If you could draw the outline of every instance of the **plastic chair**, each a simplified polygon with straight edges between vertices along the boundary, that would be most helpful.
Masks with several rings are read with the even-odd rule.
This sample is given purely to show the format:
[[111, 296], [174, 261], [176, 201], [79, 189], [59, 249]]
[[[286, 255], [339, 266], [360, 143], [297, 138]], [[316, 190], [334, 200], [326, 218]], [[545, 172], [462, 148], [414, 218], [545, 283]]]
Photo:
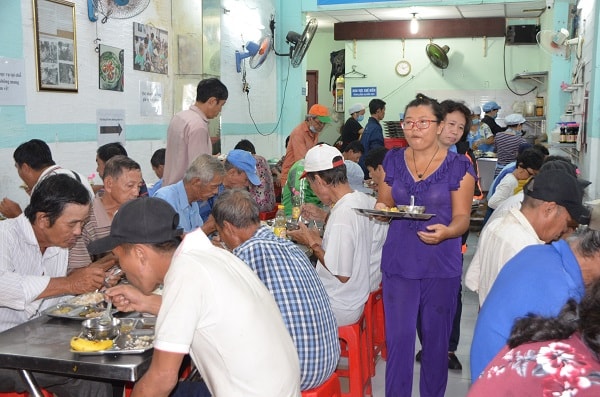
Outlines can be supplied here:
[[347, 358], [348, 369], [338, 367], [336, 374], [340, 377], [345, 377], [349, 379], [349, 392], [340, 394], [343, 396], [352, 397], [362, 397], [366, 395], [372, 396], [372, 390], [368, 358], [369, 359], [367, 340], [367, 325], [364, 314], [363, 314], [358, 322], [349, 325], [338, 327], [338, 331], [341, 349], [341, 356]]
[[339, 379], [335, 371], [323, 384], [315, 388], [303, 391], [301, 394], [302, 397], [342, 397]]
[[367, 335], [369, 371], [370, 377], [375, 376], [375, 371], [378, 353], [380, 354], [385, 361], [387, 354], [385, 340], [385, 327], [383, 303], [382, 288], [380, 288], [370, 293], [369, 297], [365, 305], [365, 318], [367, 325]]

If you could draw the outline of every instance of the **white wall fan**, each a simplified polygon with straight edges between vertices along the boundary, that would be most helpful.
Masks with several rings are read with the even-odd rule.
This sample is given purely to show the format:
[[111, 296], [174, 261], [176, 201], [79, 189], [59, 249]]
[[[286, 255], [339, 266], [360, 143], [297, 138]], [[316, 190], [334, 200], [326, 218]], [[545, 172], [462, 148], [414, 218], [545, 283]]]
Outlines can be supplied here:
[[99, 14], [103, 15], [101, 22], [106, 23], [109, 18], [122, 19], [129, 19], [141, 13], [148, 7], [150, 0], [88, 0], [88, 17], [91, 22], [96, 22]]
[[568, 30], [564, 28], [557, 31], [547, 30], [541, 30], [536, 36], [536, 40], [542, 50], [551, 55], [555, 55], [564, 58], [569, 58], [571, 54], [571, 47], [575, 47], [575, 52], [578, 59], [581, 58], [583, 43], [583, 37], [577, 37], [569, 39], [570, 34]]
[[[290, 52], [286, 54], [278, 53], [275, 49], [274, 51], [277, 56], [290, 56], [291, 65], [295, 68], [300, 66], [314, 36], [318, 27], [318, 23], [316, 18], [311, 18], [308, 22], [302, 34], [293, 31], [289, 31], [286, 36], [286, 43], [290, 45]], [[270, 22], [270, 28], [274, 39], [275, 22], [273, 17]]]
[[239, 74], [242, 70], [242, 61], [246, 58], [250, 58], [249, 63], [250, 68], [255, 69], [259, 68], [267, 58], [272, 49], [272, 38], [270, 35], [266, 35], [258, 42], [253, 42], [251, 41], [247, 42], [244, 48], [244, 52], [235, 51], [236, 63], [236, 69]]

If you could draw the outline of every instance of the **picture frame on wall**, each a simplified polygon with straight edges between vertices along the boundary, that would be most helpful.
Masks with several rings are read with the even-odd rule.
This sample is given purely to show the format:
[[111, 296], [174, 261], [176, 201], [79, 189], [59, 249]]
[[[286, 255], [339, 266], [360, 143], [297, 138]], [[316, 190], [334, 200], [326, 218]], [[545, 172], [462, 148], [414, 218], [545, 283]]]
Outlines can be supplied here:
[[99, 89], [123, 92], [124, 90], [124, 49], [101, 44], [99, 46]]
[[33, 0], [34, 38], [36, 61], [36, 72], [38, 91], [55, 91], [78, 92], [77, 53], [75, 9], [75, 4], [64, 0]]
[[137, 22], [133, 22], [133, 70], [163, 74], [167, 75], [169, 67], [168, 62], [169, 46], [168, 31], [157, 28], [149, 24], [145, 25]]

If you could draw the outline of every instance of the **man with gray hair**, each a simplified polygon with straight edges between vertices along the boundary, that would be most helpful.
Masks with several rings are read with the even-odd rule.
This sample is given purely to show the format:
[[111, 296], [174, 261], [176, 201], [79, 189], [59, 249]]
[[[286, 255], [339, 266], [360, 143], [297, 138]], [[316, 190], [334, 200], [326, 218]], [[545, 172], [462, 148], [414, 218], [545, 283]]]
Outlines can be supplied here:
[[258, 205], [246, 190], [232, 189], [223, 192], [214, 203], [213, 214], [221, 241], [239, 258], [253, 270], [273, 295], [281, 313], [286, 327], [294, 342], [300, 361], [301, 389], [306, 390], [319, 386], [330, 377], [337, 365], [340, 353], [336, 322], [327, 293], [308, 257], [292, 242], [275, 236], [269, 228], [260, 224]]
[[198, 201], [206, 201], [217, 194], [221, 184], [225, 175], [225, 171], [223, 165], [219, 159], [207, 154], [202, 154], [195, 159], [185, 173], [183, 179], [172, 185], [166, 186], [158, 190], [154, 196], [162, 199], [168, 202], [179, 214], [179, 227], [183, 229], [186, 234], [200, 227], [207, 235], [214, 227], [214, 221], [210, 220], [205, 223], [201, 218]]

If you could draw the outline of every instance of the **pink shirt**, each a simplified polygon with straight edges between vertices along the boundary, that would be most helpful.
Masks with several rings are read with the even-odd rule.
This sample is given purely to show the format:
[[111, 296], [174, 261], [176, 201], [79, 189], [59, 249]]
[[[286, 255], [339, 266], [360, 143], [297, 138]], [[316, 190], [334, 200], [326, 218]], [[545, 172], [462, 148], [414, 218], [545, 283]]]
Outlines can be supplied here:
[[167, 186], [175, 183], [182, 179], [186, 170], [197, 157], [202, 154], [212, 154], [212, 145], [208, 128], [208, 120], [205, 114], [196, 106], [192, 105], [189, 109], [180, 112], [174, 115], [168, 127], [167, 138], [166, 154], [163, 178], [163, 186]]

